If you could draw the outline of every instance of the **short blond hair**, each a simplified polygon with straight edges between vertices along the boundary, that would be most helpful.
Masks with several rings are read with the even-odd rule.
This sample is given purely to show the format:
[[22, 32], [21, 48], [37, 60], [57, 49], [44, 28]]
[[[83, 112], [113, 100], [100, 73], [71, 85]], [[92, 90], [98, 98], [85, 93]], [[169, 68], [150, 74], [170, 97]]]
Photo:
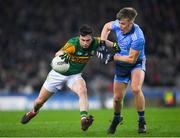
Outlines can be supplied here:
[[125, 7], [119, 11], [116, 16], [117, 19], [120, 20], [126, 18], [127, 18], [131, 21], [135, 20], [136, 16], [138, 15], [136, 10], [134, 8], [130, 7]]

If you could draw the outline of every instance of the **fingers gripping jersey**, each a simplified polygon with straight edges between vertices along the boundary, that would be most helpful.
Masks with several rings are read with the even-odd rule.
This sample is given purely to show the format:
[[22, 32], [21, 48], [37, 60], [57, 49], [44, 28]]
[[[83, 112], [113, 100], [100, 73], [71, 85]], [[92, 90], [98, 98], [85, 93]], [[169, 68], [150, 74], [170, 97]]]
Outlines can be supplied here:
[[79, 41], [79, 37], [75, 37], [71, 39], [70, 39], [61, 50], [66, 52], [70, 53], [71, 57], [70, 64], [70, 69], [65, 73], [62, 74], [64, 75], [68, 75], [66, 76], [76, 74], [81, 72], [89, 60], [93, 55], [100, 43], [99, 39], [97, 38], [93, 38], [93, 40], [90, 46], [86, 49], [81, 47]]

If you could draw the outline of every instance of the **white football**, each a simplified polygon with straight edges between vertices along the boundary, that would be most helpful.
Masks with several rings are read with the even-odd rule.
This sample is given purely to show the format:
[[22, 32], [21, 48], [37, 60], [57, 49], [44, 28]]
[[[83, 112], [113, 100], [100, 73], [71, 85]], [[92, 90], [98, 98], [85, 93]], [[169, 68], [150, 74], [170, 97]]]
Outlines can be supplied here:
[[69, 70], [70, 64], [64, 61], [66, 60], [60, 58], [62, 57], [59, 56], [55, 56], [52, 61], [51, 64], [52, 69], [56, 71], [56, 72], [63, 73], [67, 72]]

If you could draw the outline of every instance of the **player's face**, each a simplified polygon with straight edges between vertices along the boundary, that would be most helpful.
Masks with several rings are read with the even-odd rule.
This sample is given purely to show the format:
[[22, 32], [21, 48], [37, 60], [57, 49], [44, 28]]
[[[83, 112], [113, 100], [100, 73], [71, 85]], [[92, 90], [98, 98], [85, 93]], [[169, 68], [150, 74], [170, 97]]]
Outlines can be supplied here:
[[125, 18], [123, 20], [122, 18], [119, 22], [120, 28], [123, 34], [124, 34], [128, 33], [131, 29], [133, 25], [133, 21], [128, 20], [130, 19]]
[[80, 34], [80, 44], [82, 48], [88, 48], [90, 45], [92, 41], [93, 40], [91, 35], [81, 36]]

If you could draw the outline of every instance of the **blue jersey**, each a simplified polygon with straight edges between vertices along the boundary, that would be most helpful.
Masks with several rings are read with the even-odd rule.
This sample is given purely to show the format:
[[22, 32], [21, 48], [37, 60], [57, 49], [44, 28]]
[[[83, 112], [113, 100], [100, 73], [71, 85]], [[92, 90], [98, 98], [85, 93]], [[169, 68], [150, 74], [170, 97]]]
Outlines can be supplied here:
[[130, 77], [132, 71], [137, 68], [143, 68], [141, 69], [145, 71], [145, 59], [146, 59], [144, 50], [145, 48], [145, 40], [144, 35], [140, 27], [136, 24], [134, 24], [130, 32], [126, 34], [123, 34], [119, 26], [119, 22], [120, 21], [116, 20], [112, 22], [112, 30], [116, 33], [117, 39], [118, 44], [121, 50], [121, 52], [117, 53], [117, 55], [126, 56], [128, 56], [131, 48], [140, 52], [140, 54], [138, 58], [136, 63], [134, 64], [127, 63], [120, 61], [116, 61], [116, 69], [115, 78], [119, 77], [123, 77], [127, 80], [126, 81], [122, 79], [124, 81], [119, 81], [121, 82], [125, 82], [127, 83], [129, 81]]

